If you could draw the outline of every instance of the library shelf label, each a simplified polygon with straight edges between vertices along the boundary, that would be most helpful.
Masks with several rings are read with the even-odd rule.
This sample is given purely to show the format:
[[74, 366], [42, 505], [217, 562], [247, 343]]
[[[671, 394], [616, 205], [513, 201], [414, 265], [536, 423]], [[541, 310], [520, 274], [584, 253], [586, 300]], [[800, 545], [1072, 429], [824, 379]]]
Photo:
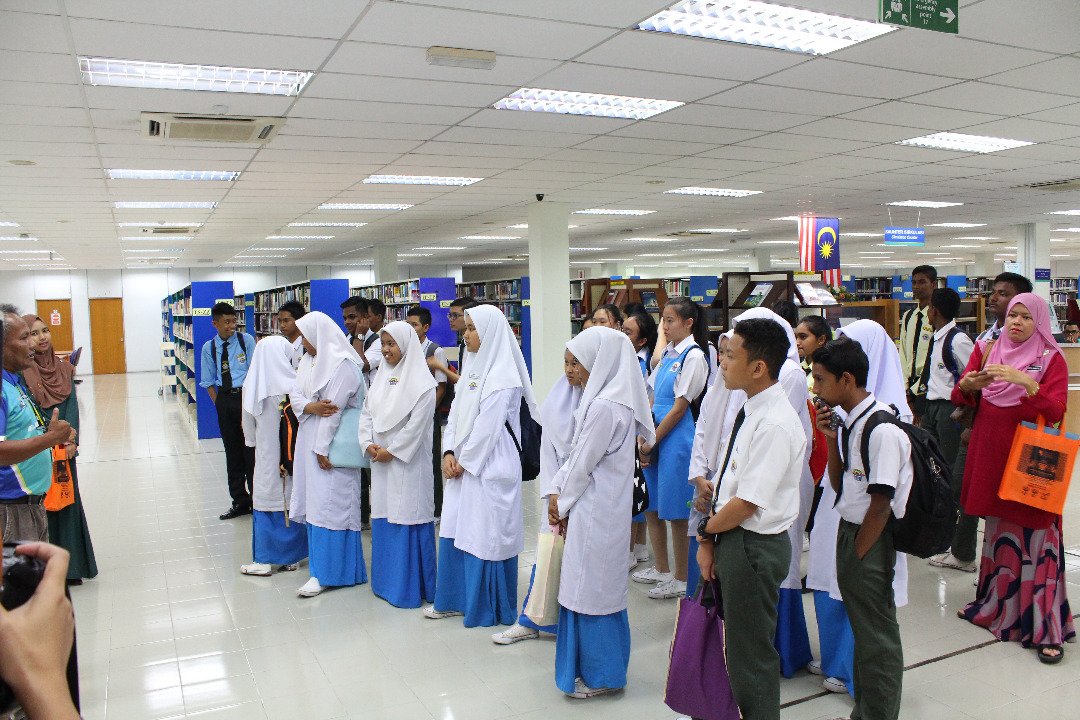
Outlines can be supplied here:
[[523, 300], [522, 301], [522, 305], [525, 307], [531, 307], [531, 300], [529, 299], [525, 299]]
[[715, 289], [707, 289], [705, 295], [707, 297], [713, 297], [717, 296], [719, 290]]
[[452, 301], [450, 300], [442, 300], [440, 301], [439, 302], [440, 308], [449, 308], [451, 305]]
[[704, 296], [697, 295], [695, 296], [691, 296], [690, 298], [692, 302], [699, 303], [704, 301]]
[[234, 305], [235, 301], [235, 298], [228, 298], [215, 300], [215, 304], [218, 303], [223, 303], [221, 302], [227, 303], [230, 305]]
[[425, 293], [420, 293], [420, 301], [438, 301], [438, 293], [430, 292]]
[[195, 317], [210, 316], [211, 314], [211, 308], [193, 308], [191, 315]]
[[252, 300], [248, 300], [246, 301], [245, 302], [245, 306], [248, 307], [254, 307], [256, 301]]

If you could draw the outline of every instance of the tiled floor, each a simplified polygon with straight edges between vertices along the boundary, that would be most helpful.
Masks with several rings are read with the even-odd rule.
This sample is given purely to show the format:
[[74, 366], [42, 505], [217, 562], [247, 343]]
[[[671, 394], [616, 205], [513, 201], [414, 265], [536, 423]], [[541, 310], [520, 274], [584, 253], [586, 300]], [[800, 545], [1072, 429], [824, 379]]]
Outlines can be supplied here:
[[[250, 518], [224, 522], [216, 518], [228, 505], [220, 441], [196, 441], [171, 398], [159, 398], [157, 374], [90, 377], [79, 388], [82, 413], [80, 480], [101, 574], [72, 592], [77, 618], [83, 711], [87, 720], [133, 720], [188, 717], [212, 720], [365, 718], [486, 720], [498, 718], [674, 718], [662, 702], [668, 646], [673, 629], [675, 602], [648, 600], [645, 586], [631, 583], [630, 614], [633, 637], [629, 687], [622, 693], [583, 702], [567, 699], [553, 686], [554, 641], [547, 639], [503, 647], [492, 644], [489, 629], [464, 629], [458, 620], [426, 621], [418, 610], [399, 610], [374, 597], [367, 586], [330, 591], [315, 599], [298, 599], [294, 590], [307, 579], [306, 569], [269, 578], [244, 577], [237, 568], [250, 559]], [[1033, 716], [1071, 716], [1080, 701], [1080, 648], [1072, 644], [1062, 665], [1047, 668], [1015, 644], [987, 643], [992, 636], [955, 618], [956, 609], [973, 594], [971, 576], [912, 562], [911, 603], [900, 612], [907, 665], [930, 661], [905, 673], [902, 717], [912, 720], [992, 720]], [[824, 694], [815, 678], [803, 673], [782, 682], [783, 718], [845, 717], [851, 706], [849, 697]], [[526, 537], [537, 527], [535, 484], [526, 484]], [[1072, 550], [1069, 593], [1080, 599], [1080, 550]], [[1066, 532], [1077, 532], [1080, 504], [1075, 499], [1066, 513]], [[521, 556], [521, 593], [526, 589], [531, 552]]]

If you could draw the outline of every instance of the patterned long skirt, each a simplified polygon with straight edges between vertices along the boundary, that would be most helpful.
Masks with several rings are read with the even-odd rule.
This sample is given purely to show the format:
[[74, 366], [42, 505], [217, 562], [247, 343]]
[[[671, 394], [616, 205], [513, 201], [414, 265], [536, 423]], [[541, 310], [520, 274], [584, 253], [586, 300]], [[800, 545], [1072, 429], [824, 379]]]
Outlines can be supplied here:
[[974, 624], [986, 628], [1002, 641], [1018, 641], [1025, 647], [1075, 641], [1075, 629], [1066, 594], [1065, 567], [1060, 520], [1043, 530], [1034, 530], [999, 518], [987, 517], [976, 600], [965, 607], [961, 614]]

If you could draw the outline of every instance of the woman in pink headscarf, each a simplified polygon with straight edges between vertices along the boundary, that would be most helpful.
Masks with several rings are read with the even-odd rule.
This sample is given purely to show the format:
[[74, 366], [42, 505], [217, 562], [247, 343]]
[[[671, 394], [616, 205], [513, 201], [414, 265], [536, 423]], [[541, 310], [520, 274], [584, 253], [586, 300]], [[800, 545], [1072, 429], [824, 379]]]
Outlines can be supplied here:
[[1053, 665], [1063, 658], [1062, 642], [1075, 642], [1075, 630], [1066, 595], [1061, 516], [997, 497], [1015, 429], [1021, 421], [1035, 422], [1041, 415], [1047, 423], [1057, 423], [1064, 417], [1068, 388], [1068, 366], [1051, 332], [1048, 304], [1033, 293], [1017, 294], [1009, 304], [1001, 337], [994, 343], [979, 342], [951, 396], [954, 404], [977, 406], [960, 501], [966, 513], [985, 517], [985, 529], [977, 597], [958, 614], [972, 623], [986, 628], [1002, 641], [1020, 641], [1024, 647], [1036, 647], [1040, 661]]

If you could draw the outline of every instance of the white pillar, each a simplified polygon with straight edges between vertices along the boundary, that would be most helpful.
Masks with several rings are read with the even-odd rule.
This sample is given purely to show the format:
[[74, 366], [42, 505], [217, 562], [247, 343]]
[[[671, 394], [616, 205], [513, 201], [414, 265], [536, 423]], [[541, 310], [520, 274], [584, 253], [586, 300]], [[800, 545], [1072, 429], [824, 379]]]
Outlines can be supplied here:
[[1050, 254], [1050, 223], [1040, 222], [1038, 223], [1028, 223], [1018, 226], [1017, 249], [1017, 258], [1022, 264], [1022, 273], [1033, 282], [1034, 292], [1049, 301], [1050, 297], [1050, 279], [1036, 280], [1039, 270], [1049, 271], [1051, 267]]
[[390, 245], [377, 245], [373, 248], [374, 254], [373, 274], [376, 283], [385, 283], [394, 282], [399, 281], [397, 263], [397, 250], [396, 246]]
[[625, 271], [625, 266], [614, 262], [607, 262], [594, 267], [600, 268], [596, 276], [599, 277], [603, 277], [624, 276], [628, 274]]
[[749, 271], [754, 272], [763, 272], [771, 270], [771, 251], [767, 248], [754, 248], [749, 263]]
[[969, 277], [991, 277], [996, 275], [995, 270], [994, 258], [992, 253], [975, 253], [975, 263], [970, 266]]
[[569, 259], [568, 208], [567, 204], [547, 201], [530, 203], [528, 210], [529, 272], [530, 282], [532, 369], [534, 391], [538, 401], [542, 401], [551, 387], [563, 372], [565, 344], [571, 337], [570, 314], [570, 291], [568, 277]]

